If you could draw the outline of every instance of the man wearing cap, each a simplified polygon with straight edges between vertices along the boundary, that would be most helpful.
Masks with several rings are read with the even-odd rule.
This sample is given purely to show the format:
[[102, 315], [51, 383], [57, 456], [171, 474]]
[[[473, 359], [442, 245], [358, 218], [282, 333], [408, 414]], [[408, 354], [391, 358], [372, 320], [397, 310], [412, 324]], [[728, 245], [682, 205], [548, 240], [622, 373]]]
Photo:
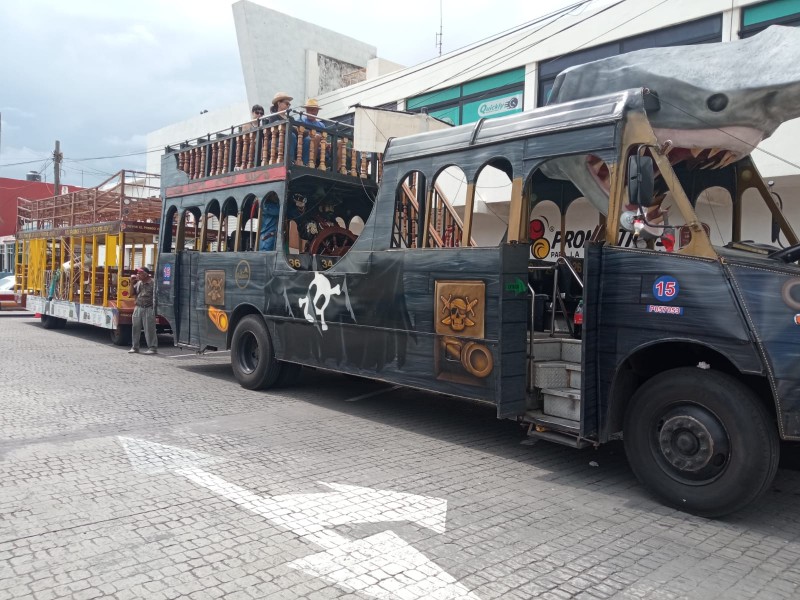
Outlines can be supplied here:
[[[300, 107], [305, 111], [299, 120], [305, 127], [309, 125], [316, 129], [326, 129], [326, 124], [322, 121], [316, 118], [320, 110], [320, 106], [317, 100], [313, 98], [309, 98], [305, 104]], [[303, 141], [302, 160], [305, 166], [309, 164], [309, 159], [311, 139], [311, 135], [305, 135]]]
[[305, 104], [301, 106], [304, 112], [299, 120], [302, 122], [318, 127], [325, 127], [325, 123], [317, 119], [317, 116], [320, 110], [320, 106], [317, 100], [313, 98], [309, 98]]
[[156, 354], [158, 343], [156, 331], [154, 300], [155, 294], [155, 286], [151, 271], [146, 267], [140, 267], [135, 270], [133, 291], [135, 298], [135, 306], [132, 318], [132, 346], [128, 353], [138, 353], [143, 327], [145, 334], [145, 338], [148, 348], [143, 354]]

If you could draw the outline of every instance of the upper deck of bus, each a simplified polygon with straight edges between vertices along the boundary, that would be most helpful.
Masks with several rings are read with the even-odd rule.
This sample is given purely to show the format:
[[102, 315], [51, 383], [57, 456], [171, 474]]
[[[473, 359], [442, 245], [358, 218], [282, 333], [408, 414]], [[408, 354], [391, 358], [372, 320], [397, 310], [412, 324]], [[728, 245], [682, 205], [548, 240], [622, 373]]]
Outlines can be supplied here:
[[[362, 152], [356, 145], [353, 127], [329, 121], [328, 127], [314, 127], [290, 117], [271, 123], [263, 119], [254, 127], [236, 126], [166, 148], [162, 163], [162, 181], [165, 199], [308, 175], [376, 185], [382, 177], [382, 165], [430, 155], [451, 152], [523, 138], [616, 122], [629, 110], [658, 110], [657, 98], [640, 90], [629, 90], [600, 97], [579, 100], [555, 106], [546, 106], [505, 117], [480, 120], [476, 123], [402, 137], [392, 137], [392, 132], [384, 132], [388, 140], [385, 153]], [[286, 156], [292, 135], [299, 140], [309, 139], [307, 157], [303, 156], [303, 143], [297, 142], [295, 156]]]

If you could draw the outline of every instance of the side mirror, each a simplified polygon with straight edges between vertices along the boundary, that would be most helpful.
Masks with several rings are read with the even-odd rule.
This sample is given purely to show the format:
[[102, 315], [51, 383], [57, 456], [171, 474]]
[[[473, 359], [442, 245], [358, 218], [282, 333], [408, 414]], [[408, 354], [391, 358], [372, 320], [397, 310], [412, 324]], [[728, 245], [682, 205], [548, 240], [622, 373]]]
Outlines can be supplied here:
[[654, 172], [653, 161], [651, 157], [641, 156], [638, 153], [631, 156], [628, 161], [628, 187], [629, 203], [635, 205], [643, 207], [650, 207], [653, 201], [654, 185]]

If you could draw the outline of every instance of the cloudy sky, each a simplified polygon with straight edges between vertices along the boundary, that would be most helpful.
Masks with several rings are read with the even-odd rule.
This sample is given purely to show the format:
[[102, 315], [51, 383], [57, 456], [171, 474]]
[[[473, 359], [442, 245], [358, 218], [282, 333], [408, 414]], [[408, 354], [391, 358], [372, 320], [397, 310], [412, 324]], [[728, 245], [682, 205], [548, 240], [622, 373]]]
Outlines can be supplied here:
[[[195, 115], [202, 109], [214, 110], [246, 99], [230, 0], [4, 0], [0, 5], [0, 177], [24, 178], [27, 171], [40, 171], [45, 181], [53, 182], [52, 151], [58, 139], [64, 156], [62, 184], [94, 186], [121, 169], [145, 169], [146, 133]], [[391, 3], [362, 0], [307, 0], [301, 3], [255, 0], [257, 3], [328, 28], [376, 46], [380, 57], [410, 66], [436, 56], [435, 33], [439, 31], [440, 12], [437, 0], [405, 0]], [[442, 0], [444, 54], [575, 2], [568, 0], [508, 0], [500, 5], [481, 0]]]

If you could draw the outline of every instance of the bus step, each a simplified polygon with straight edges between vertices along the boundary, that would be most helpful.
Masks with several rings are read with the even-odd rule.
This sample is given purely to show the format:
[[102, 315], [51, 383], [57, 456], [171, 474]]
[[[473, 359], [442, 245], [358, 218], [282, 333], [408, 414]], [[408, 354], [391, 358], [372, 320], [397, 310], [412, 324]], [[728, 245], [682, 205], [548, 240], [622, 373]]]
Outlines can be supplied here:
[[543, 401], [543, 412], [547, 415], [573, 421], [580, 421], [580, 412], [581, 394], [579, 389], [568, 387], [562, 387], [560, 388], [545, 388], [541, 389]]
[[528, 433], [528, 437], [535, 440], [539, 439], [579, 449], [593, 445], [591, 443], [576, 436], [564, 433], [549, 430], [543, 431], [539, 431], [533, 429]]

